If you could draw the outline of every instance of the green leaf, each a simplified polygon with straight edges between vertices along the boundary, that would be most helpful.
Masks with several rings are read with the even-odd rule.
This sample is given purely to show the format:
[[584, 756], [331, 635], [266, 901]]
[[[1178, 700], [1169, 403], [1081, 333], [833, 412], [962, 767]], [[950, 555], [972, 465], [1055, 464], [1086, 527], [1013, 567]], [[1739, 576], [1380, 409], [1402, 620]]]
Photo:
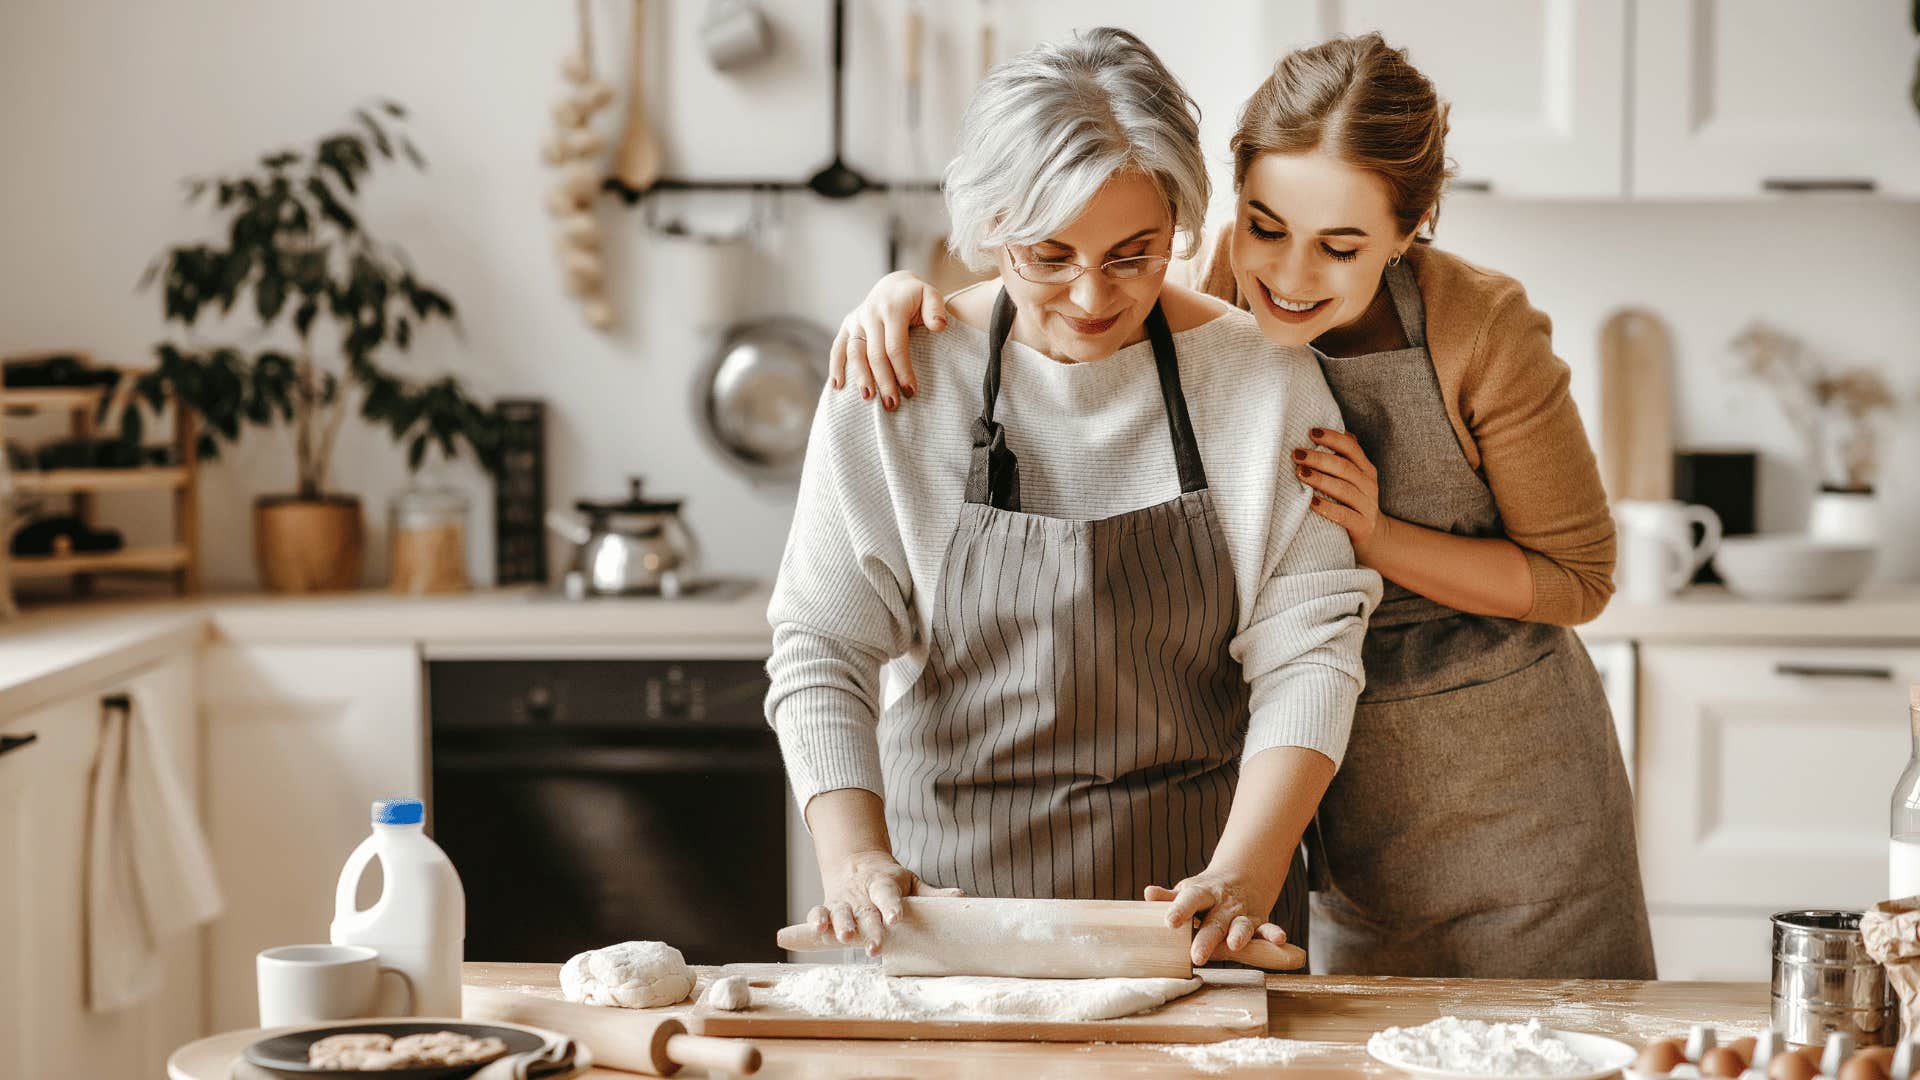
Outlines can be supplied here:
[[202, 431], [196, 438], [196, 451], [199, 458], [203, 460], [217, 460], [220, 455], [220, 445], [212, 433], [207, 431]]
[[144, 436], [144, 413], [137, 407], [130, 406], [122, 411], [120, 437], [123, 442], [130, 446], [139, 447]]
[[424, 433], [413, 438], [408, 450], [408, 464], [410, 471], [417, 471], [423, 462], [428, 444], [427, 437]]
[[350, 234], [358, 231], [358, 223], [342, 202], [337, 199], [321, 177], [316, 174], [308, 178], [307, 189], [319, 204], [322, 214], [343, 231]]

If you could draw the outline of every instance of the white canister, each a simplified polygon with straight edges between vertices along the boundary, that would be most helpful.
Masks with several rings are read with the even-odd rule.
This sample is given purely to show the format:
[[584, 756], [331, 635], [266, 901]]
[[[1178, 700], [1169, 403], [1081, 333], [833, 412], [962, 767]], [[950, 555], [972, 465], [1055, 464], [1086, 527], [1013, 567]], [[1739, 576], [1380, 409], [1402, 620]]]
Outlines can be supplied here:
[[[1620, 594], [1632, 603], [1653, 604], [1665, 602], [1684, 588], [1696, 572], [1717, 551], [1722, 535], [1721, 521], [1711, 508], [1672, 500], [1620, 500], [1614, 507], [1619, 536], [1616, 580]], [[1697, 543], [1693, 535], [1696, 524], [1702, 532]]]
[[[373, 802], [372, 833], [349, 857], [337, 885], [336, 908], [330, 935], [333, 944], [366, 946], [377, 950], [381, 964], [403, 973], [413, 989], [412, 1012], [385, 1014], [456, 1018], [462, 1015], [461, 971], [464, 949], [465, 917], [464, 889], [450, 859], [424, 832], [424, 805], [417, 798]], [[358, 910], [356, 900], [360, 878], [376, 856], [381, 862], [382, 892], [372, 907]]]

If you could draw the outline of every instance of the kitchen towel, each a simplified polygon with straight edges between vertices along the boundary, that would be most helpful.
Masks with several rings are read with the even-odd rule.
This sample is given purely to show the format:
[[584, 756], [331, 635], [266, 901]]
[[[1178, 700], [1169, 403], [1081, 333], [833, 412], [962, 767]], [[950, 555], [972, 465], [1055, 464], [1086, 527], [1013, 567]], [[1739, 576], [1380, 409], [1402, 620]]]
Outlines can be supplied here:
[[102, 700], [102, 725], [91, 782], [86, 881], [86, 927], [87, 1005], [94, 1013], [117, 1010], [143, 1001], [157, 989], [161, 980], [160, 947], [174, 935], [216, 918], [224, 907], [208, 845], [184, 783], [167, 751], [131, 696], [118, 693]]

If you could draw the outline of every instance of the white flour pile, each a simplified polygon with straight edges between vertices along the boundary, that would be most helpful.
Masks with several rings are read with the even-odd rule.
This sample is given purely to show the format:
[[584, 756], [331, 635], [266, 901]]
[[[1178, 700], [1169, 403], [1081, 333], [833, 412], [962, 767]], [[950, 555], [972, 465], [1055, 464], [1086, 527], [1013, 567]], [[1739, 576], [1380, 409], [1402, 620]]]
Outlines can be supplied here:
[[1197, 978], [1024, 979], [965, 976], [889, 978], [875, 965], [806, 965], [802, 971], [783, 977], [767, 995], [775, 1002], [814, 1016], [901, 1020], [1002, 1018], [1046, 1020], [1098, 1020], [1130, 1015], [1151, 1009], [1197, 990], [1203, 983]]
[[1592, 1072], [1592, 1066], [1547, 1030], [1537, 1018], [1522, 1024], [1486, 1022], [1447, 1016], [1416, 1028], [1391, 1027], [1375, 1034], [1368, 1041], [1368, 1052], [1395, 1063], [1496, 1077], [1561, 1076]]
[[1287, 1065], [1299, 1058], [1340, 1044], [1270, 1038], [1244, 1038], [1209, 1044], [1156, 1046], [1152, 1048], [1172, 1055], [1198, 1071], [1211, 1074], [1223, 1073], [1234, 1068]]

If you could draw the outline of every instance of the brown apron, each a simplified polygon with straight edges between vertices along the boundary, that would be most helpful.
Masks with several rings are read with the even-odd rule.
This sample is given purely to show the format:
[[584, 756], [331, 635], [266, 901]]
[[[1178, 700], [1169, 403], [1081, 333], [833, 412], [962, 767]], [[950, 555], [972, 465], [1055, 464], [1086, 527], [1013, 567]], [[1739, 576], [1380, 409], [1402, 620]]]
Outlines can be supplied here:
[[[1015, 307], [1003, 292], [993, 311], [984, 393], [962, 511], [944, 559], [931, 616], [928, 661], [914, 684], [889, 711], [881, 732], [887, 822], [896, 857], [925, 881], [983, 896], [1138, 900], [1149, 883], [1167, 886], [1206, 867], [1228, 816], [1249, 715], [1247, 686], [1227, 647], [1237, 631], [1237, 603], [1231, 562], [1188, 416], [1170, 332], [1157, 305], [1147, 320], [1182, 491], [1167, 502], [1089, 522], [1021, 513], [1018, 464], [993, 413]], [[1298, 854], [1273, 919], [1301, 943], [1306, 923], [1305, 868]]]
[[[1313, 864], [1315, 969], [1348, 974], [1530, 978], [1653, 978], [1654, 962], [1636, 851], [1631, 793], [1600, 679], [1578, 637], [1568, 628], [1460, 612], [1388, 582], [1364, 642], [1366, 681], [1344, 761], [1323, 802], [1309, 843]], [[1484, 480], [1467, 462], [1448, 417], [1425, 341], [1423, 304], [1410, 267], [1402, 263], [1384, 276], [1410, 347], [1349, 358], [1319, 357], [1346, 423], [1378, 470], [1382, 513], [1461, 536], [1503, 535], [1497, 505]]]

